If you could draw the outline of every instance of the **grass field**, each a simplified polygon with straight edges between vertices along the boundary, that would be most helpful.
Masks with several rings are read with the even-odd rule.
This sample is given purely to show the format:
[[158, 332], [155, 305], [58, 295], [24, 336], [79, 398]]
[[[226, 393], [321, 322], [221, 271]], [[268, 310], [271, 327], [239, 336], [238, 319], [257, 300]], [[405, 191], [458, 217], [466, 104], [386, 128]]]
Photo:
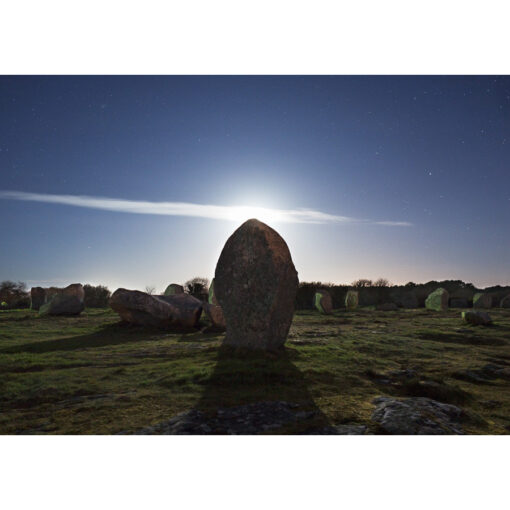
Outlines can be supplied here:
[[[194, 407], [205, 411], [254, 402], [284, 400], [320, 410], [320, 421], [330, 424], [365, 424], [372, 433], [381, 432], [370, 419], [374, 406], [371, 401], [378, 396], [425, 396], [461, 407], [465, 412], [463, 427], [468, 434], [506, 434], [510, 429], [510, 310], [490, 310], [495, 324], [491, 327], [473, 327], [461, 323], [459, 310], [442, 313], [422, 309], [385, 312], [363, 309], [353, 312], [337, 311], [333, 316], [322, 316], [312, 311], [297, 311], [284, 352], [277, 355], [235, 352], [221, 348], [222, 334], [173, 334], [122, 324], [112, 310], [88, 309], [79, 317], [41, 317], [29, 310], [0, 311], [0, 434], [109, 434], [133, 431], [165, 420]], [[503, 368], [499, 376], [485, 377], [484, 367], [492, 364]], [[280, 432], [299, 432], [299, 423]], [[410, 375], [401, 377], [402, 370], [408, 370]]]

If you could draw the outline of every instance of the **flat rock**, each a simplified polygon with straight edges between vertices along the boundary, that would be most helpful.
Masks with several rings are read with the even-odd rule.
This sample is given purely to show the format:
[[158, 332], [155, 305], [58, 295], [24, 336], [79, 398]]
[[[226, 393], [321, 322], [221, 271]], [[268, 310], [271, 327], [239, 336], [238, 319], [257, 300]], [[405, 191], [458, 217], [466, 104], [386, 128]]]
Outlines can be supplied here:
[[460, 419], [463, 411], [458, 407], [422, 397], [414, 397], [402, 399], [387, 397], [378, 397], [372, 402], [377, 406], [372, 415], [372, 420], [381, 426], [387, 433], [397, 435], [429, 435], [464, 434], [460, 424]]
[[295, 298], [298, 286], [298, 277], [287, 245], [283, 239], [275, 230], [254, 218], [242, 224], [227, 241], [222, 251], [216, 267], [214, 282], [214, 291], [221, 307], [226, 321], [226, 329], [225, 344], [236, 347], [265, 350], [276, 350], [285, 343], [293, 318]]
[[317, 411], [310, 411], [302, 410], [298, 404], [281, 401], [268, 401], [227, 408], [220, 409], [210, 414], [194, 409], [180, 414], [167, 421], [140, 430], [134, 433], [143, 435], [152, 434], [198, 435], [205, 434], [233, 434], [231, 435], [268, 433], [275, 431], [288, 424], [307, 420], [315, 417]]

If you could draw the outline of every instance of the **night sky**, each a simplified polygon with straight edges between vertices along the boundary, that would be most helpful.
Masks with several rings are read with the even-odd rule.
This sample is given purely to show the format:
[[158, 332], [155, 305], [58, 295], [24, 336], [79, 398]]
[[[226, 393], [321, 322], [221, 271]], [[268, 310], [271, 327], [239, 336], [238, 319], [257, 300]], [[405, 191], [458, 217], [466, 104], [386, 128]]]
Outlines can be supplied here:
[[[75, 282], [144, 289], [147, 284], [161, 292], [169, 282], [182, 282], [194, 276], [212, 277], [218, 256], [229, 234], [253, 211], [234, 207], [267, 207], [261, 218], [279, 231], [289, 245], [300, 280], [349, 283], [358, 278], [387, 277], [393, 284], [458, 278], [481, 287], [510, 282], [510, 78], [490, 76], [230, 77], [121, 77], [16, 77], [0, 76], [0, 279], [24, 280], [29, 285], [65, 285]], [[78, 196], [122, 199], [124, 203], [87, 199], [79, 203]], [[57, 204], [55, 195], [71, 196], [66, 201], [88, 206]], [[223, 208], [202, 207], [197, 217], [191, 204]]]

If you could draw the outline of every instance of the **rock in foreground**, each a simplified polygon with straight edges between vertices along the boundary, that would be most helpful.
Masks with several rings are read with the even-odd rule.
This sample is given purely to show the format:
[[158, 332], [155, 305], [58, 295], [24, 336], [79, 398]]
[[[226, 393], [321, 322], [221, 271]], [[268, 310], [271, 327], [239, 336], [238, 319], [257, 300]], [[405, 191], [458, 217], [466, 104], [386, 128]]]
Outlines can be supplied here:
[[214, 291], [225, 316], [226, 324], [226, 332], [225, 343], [232, 346], [253, 349], [274, 350], [279, 348], [285, 343], [293, 317], [295, 297], [298, 285], [298, 277], [287, 245], [283, 239], [275, 230], [254, 218], [242, 224], [226, 242], [217, 264], [214, 281]]
[[110, 306], [125, 321], [134, 324], [156, 327], [164, 329], [190, 329], [197, 326], [202, 310], [202, 303], [195, 298], [186, 294], [178, 294], [167, 296], [155, 296], [139, 291], [120, 288], [116, 290], [110, 299]]
[[379, 397], [372, 402], [377, 406], [372, 415], [372, 420], [380, 425], [387, 433], [397, 435], [431, 435], [464, 434], [460, 424], [460, 419], [463, 411], [458, 407], [422, 397], [413, 397], [400, 400], [389, 397]]
[[486, 326], [492, 324], [492, 319], [487, 312], [475, 311], [464, 311], [461, 315], [464, 322], [474, 325], [481, 325]]
[[331, 314], [333, 310], [331, 294], [325, 289], [321, 289], [317, 290], [314, 296], [313, 303], [314, 307], [322, 314]]
[[45, 304], [41, 305], [39, 309], [39, 315], [78, 315], [85, 309], [84, 301], [85, 295], [83, 287], [81, 284], [72, 284], [67, 287], [62, 289], [54, 289], [50, 298], [47, 292], [45, 292]]
[[448, 308], [449, 299], [449, 295], [446, 289], [442, 288], [439, 288], [434, 291], [426, 298], [425, 305], [427, 309], [438, 311], [446, 311]]

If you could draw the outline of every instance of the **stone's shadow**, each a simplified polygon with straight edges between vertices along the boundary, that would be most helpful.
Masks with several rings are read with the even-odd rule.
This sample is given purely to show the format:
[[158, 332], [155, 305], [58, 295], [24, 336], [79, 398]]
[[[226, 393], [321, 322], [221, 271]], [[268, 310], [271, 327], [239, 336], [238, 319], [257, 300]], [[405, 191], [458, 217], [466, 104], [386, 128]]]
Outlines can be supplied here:
[[297, 433], [309, 433], [329, 427], [330, 423], [314, 402], [306, 381], [303, 375], [291, 360], [299, 355], [294, 349], [284, 348], [275, 353], [239, 350], [222, 345], [219, 350], [216, 364], [210, 378], [205, 382], [202, 395], [193, 409], [203, 415], [202, 419], [206, 421], [206, 433], [219, 434]]
[[100, 347], [123, 344], [134, 342], [142, 342], [145, 340], [152, 340], [170, 333], [160, 329], [143, 326], [136, 326], [121, 322], [113, 324], [109, 325], [93, 333], [79, 336], [72, 336], [68, 338], [62, 338], [51, 340], [43, 340], [0, 349], [0, 353], [8, 353], [12, 354], [25, 352], [32, 353], [45, 353], [59, 351], [69, 351], [89, 348]]

